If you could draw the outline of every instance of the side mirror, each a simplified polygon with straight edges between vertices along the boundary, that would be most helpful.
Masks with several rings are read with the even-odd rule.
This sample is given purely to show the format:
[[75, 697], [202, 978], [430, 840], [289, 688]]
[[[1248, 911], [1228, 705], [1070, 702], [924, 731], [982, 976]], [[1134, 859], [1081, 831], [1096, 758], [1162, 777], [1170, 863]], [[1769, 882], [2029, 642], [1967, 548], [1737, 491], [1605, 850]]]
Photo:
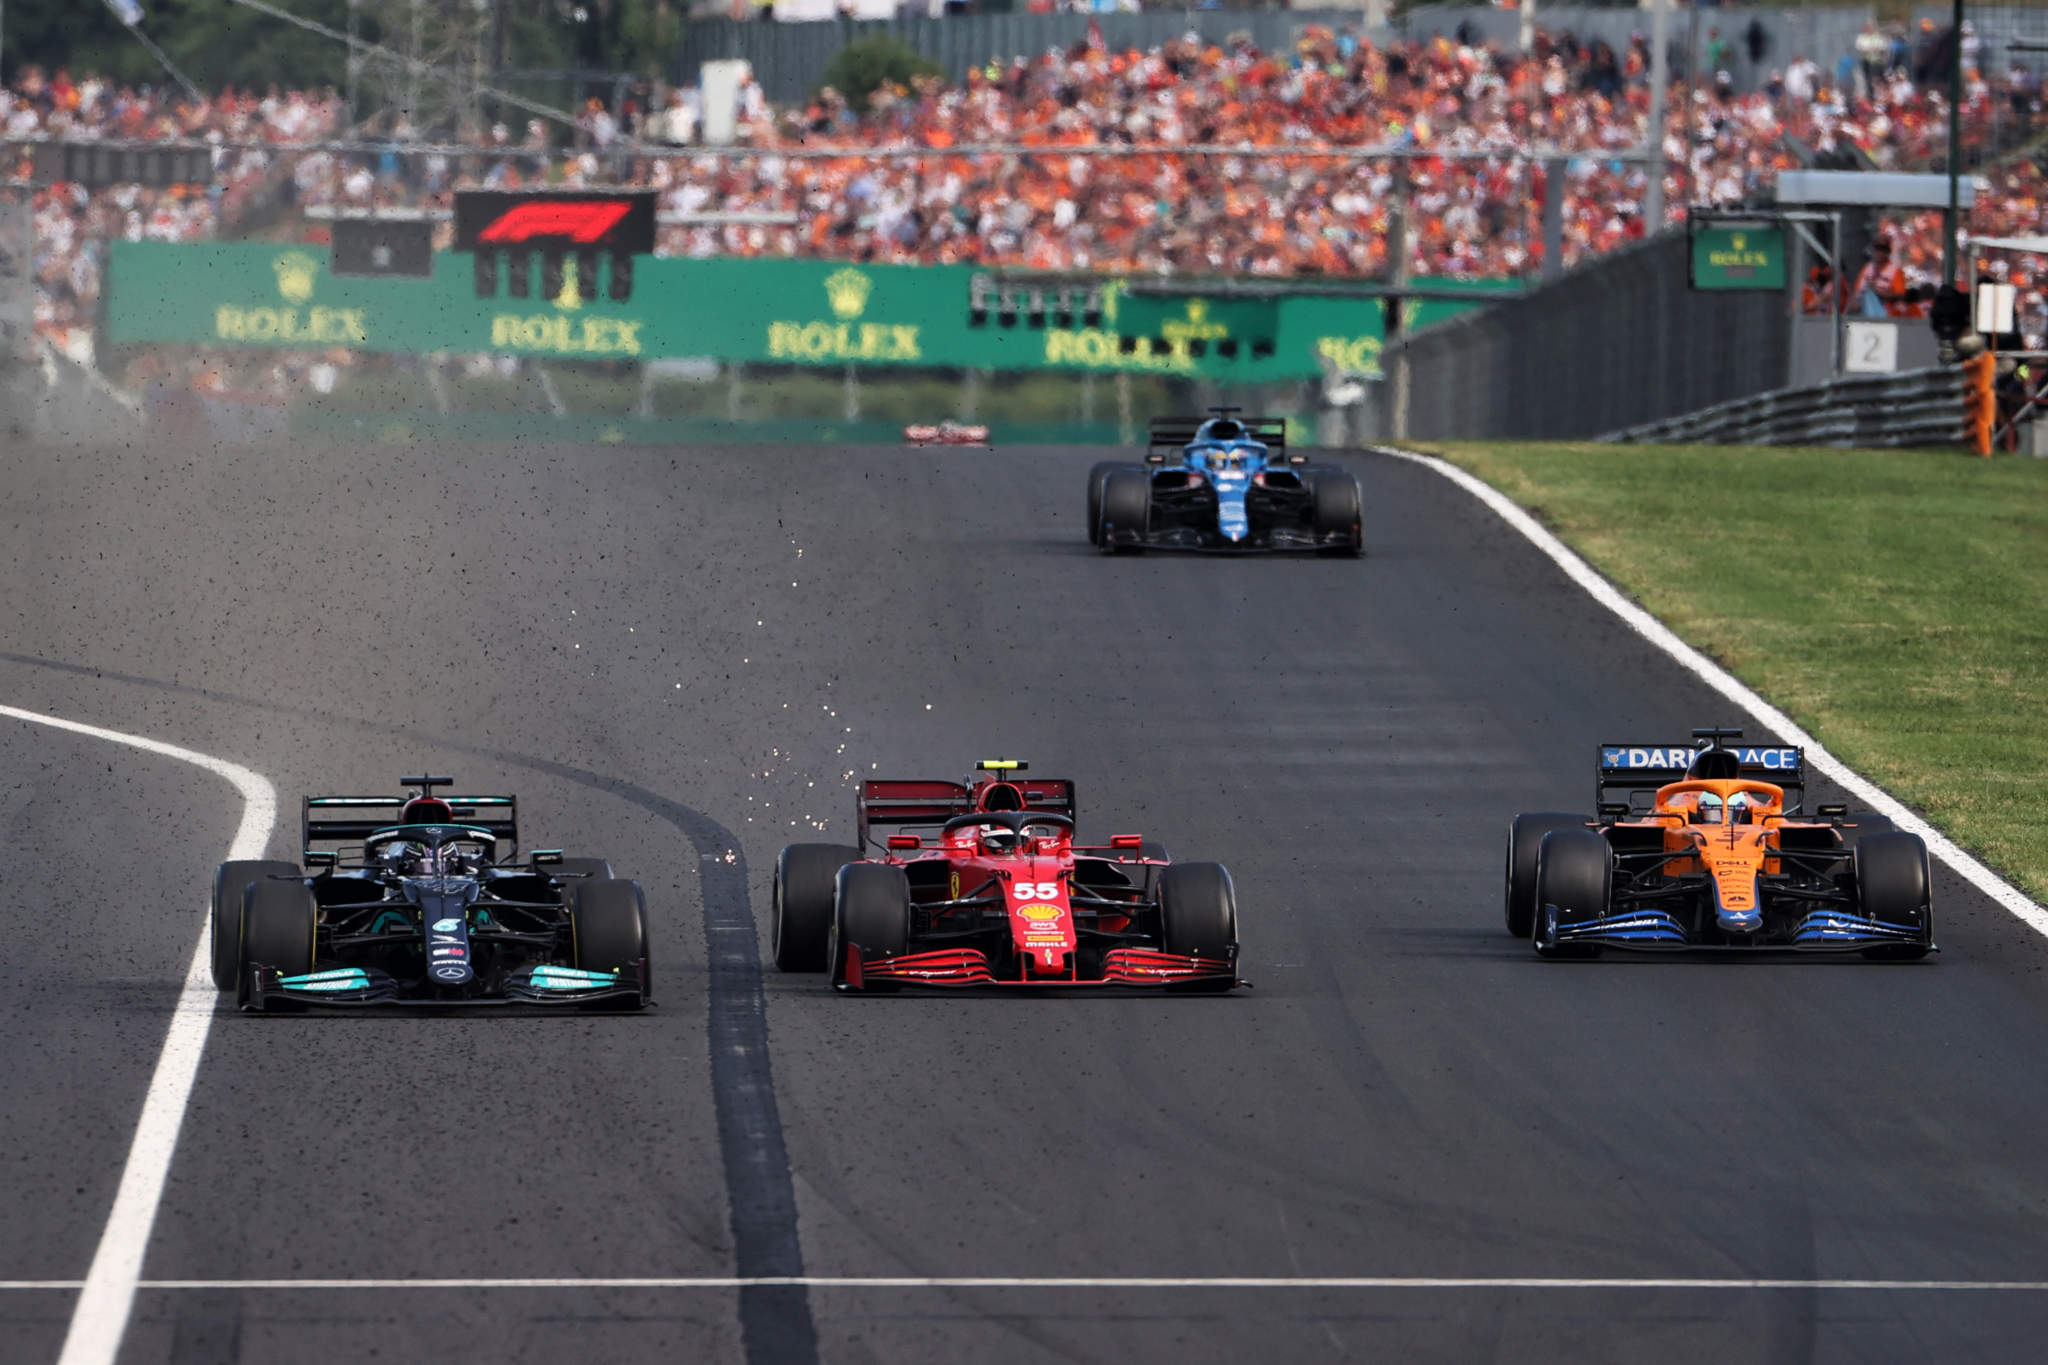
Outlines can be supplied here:
[[1149, 452], [1145, 457], [1145, 463], [1152, 465], [1164, 465], [1166, 457], [1162, 454]]
[[1143, 836], [1135, 834], [1119, 834], [1111, 836], [1110, 847], [1117, 849], [1141, 849], [1144, 842]]
[[1308, 456], [1297, 454], [1287, 456], [1289, 464], [1298, 465], [1305, 465], [1308, 461]]
[[559, 849], [533, 850], [530, 856], [530, 863], [536, 867], [561, 865], [564, 860], [563, 851]]
[[1603, 821], [1618, 821], [1628, 818], [1632, 808], [1626, 803], [1603, 803], [1598, 804], [1598, 817]]
[[331, 850], [319, 851], [308, 851], [303, 853], [303, 863], [308, 869], [317, 868], [329, 872], [339, 864], [339, 853]]
[[1847, 804], [1822, 804], [1816, 807], [1816, 812], [1819, 818], [1835, 822], [1841, 822], [1847, 817]]
[[914, 850], [922, 847], [921, 837], [915, 834], [892, 834], [887, 837], [886, 845], [889, 850]]

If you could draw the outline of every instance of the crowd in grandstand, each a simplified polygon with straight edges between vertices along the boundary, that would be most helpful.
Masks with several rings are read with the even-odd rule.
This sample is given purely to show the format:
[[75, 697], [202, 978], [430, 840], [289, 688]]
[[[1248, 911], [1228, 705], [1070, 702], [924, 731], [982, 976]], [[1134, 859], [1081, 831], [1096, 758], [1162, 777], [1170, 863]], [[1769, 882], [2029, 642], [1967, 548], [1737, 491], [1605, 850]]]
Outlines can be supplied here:
[[[301, 208], [443, 204], [457, 187], [641, 183], [661, 192], [663, 252], [684, 255], [810, 255], [881, 261], [1000, 263], [1092, 271], [1385, 276], [1400, 203], [1407, 271], [1424, 276], [1514, 276], [1538, 263], [1545, 153], [1564, 157], [1564, 256], [1567, 264], [1644, 236], [1647, 180], [1629, 153], [1648, 137], [1650, 52], [1640, 36], [1623, 49], [1540, 33], [1531, 52], [1444, 38], [1376, 45], [1345, 29], [1308, 25], [1291, 51], [1261, 52], [1244, 36], [1216, 45], [1191, 35], [1148, 51], [1115, 51], [1099, 39], [974, 71], [961, 83], [930, 77], [880, 88], [859, 108], [829, 87], [803, 106], [775, 111], [749, 81], [735, 106], [736, 149], [717, 156], [659, 154], [696, 138], [705, 121], [690, 92], [641, 91], [618, 110], [591, 99], [573, 128], [495, 126], [465, 142], [476, 152], [411, 154], [404, 120], [350, 128], [335, 92], [223, 92], [207, 100], [27, 69], [0, 98], [0, 124], [13, 136], [210, 140], [219, 144], [214, 184], [194, 190], [55, 186], [36, 195], [45, 330], [83, 326], [95, 307], [103, 237], [178, 239], [214, 234], [252, 200]], [[1913, 44], [1876, 35], [1829, 70], [1801, 55], [1750, 94], [1713, 75], [1667, 89], [1665, 206], [1674, 221], [1687, 203], [1753, 200], [1804, 156], [1847, 150], [1881, 168], [1926, 169], [1943, 149], [1946, 82]], [[1982, 146], [2000, 121], [2033, 121], [2040, 85], [2018, 66], [1993, 78], [1967, 71], [1965, 137]], [[2040, 171], [2026, 160], [1993, 168], [1971, 225], [1979, 233], [2038, 229]], [[1915, 220], [1896, 227], [1898, 265], [1917, 282], [1939, 271], [1939, 227]], [[345, 135], [387, 150], [341, 153], [306, 146]], [[1143, 149], [1220, 144], [1230, 154], [1190, 155]], [[1328, 148], [1401, 148], [1402, 158], [1329, 152]]]

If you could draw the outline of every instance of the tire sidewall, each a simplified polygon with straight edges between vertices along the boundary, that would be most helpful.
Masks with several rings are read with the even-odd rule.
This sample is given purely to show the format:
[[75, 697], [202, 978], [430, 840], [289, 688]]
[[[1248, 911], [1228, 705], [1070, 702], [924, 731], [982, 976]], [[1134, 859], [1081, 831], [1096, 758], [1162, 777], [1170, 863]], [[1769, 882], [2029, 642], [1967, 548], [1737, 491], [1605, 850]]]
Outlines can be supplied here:
[[300, 882], [267, 879], [251, 882], [244, 888], [240, 921], [238, 974], [252, 964], [272, 967], [284, 976], [302, 975], [314, 969], [317, 915], [313, 894]]
[[1857, 894], [1857, 910], [1865, 917], [1891, 923], [1911, 923], [1931, 934], [1931, 879], [1924, 841], [1912, 834], [1889, 830], [1872, 832], [1859, 838], [1852, 857]]
[[1216, 863], [1179, 863], [1162, 870], [1157, 891], [1160, 906], [1162, 946], [1166, 952], [1234, 961], [1238, 947], [1238, 921], [1233, 882], [1226, 868]]
[[842, 960], [847, 946], [882, 955], [900, 955], [909, 947], [909, 892], [907, 878], [902, 869], [891, 864], [864, 862], [843, 867], [836, 878], [834, 905], [834, 939], [838, 942], [837, 954]]
[[1557, 812], [1534, 812], [1517, 816], [1510, 824], [1504, 894], [1506, 929], [1516, 939], [1529, 939], [1535, 926], [1538, 909], [1536, 876], [1538, 855], [1544, 836], [1556, 829], [1583, 828], [1587, 822], [1583, 816]]
[[787, 972], [814, 972], [826, 969], [830, 961], [838, 872], [847, 865], [860, 860], [861, 851], [851, 846], [787, 845], [778, 856], [771, 886], [771, 955], [778, 969]]
[[236, 990], [242, 966], [242, 908], [247, 888], [255, 881], [273, 876], [301, 876], [301, 869], [295, 864], [277, 860], [238, 860], [221, 863], [217, 869], [209, 917], [209, 955], [211, 974], [218, 990]]

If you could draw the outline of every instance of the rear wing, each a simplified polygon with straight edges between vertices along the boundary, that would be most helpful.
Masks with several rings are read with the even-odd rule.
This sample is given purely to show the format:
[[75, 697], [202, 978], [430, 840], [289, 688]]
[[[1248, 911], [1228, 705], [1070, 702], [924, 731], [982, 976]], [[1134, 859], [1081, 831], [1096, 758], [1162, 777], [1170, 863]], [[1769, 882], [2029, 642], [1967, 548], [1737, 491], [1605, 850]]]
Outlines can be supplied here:
[[[316, 843], [360, 842], [378, 830], [396, 825], [408, 798], [380, 796], [316, 796], [303, 799], [301, 850], [311, 851]], [[513, 853], [519, 848], [515, 797], [502, 795], [452, 795], [441, 797], [453, 807], [457, 823], [491, 833]]]
[[[857, 797], [857, 825], [860, 845], [866, 847], [871, 826], [938, 825], [957, 815], [974, 811], [974, 795], [966, 784], [940, 780], [875, 780], [864, 781]], [[1028, 779], [1006, 775], [1005, 779], [1020, 790], [1026, 810], [1044, 811], [1074, 817], [1076, 808], [1074, 782], [1062, 779]]]
[[[1171, 417], [1153, 418], [1149, 425], [1147, 454], [1178, 454], [1197, 434], [1201, 425], [1217, 416], [1213, 413], [1207, 417]], [[1286, 419], [1281, 417], [1236, 418], [1245, 427], [1248, 438], [1264, 444], [1272, 455], [1283, 455], [1285, 448]]]
[[[1601, 808], [1625, 803], [1632, 811], [1647, 808], [1649, 796], [1664, 785], [1686, 779], [1693, 760], [1711, 745], [1692, 743], [1678, 744], [1602, 743], [1596, 779], [1596, 801]], [[1796, 746], [1750, 745], [1732, 741], [1722, 746], [1737, 757], [1740, 778], [1769, 782], [1786, 790], [1786, 811], [1795, 812], [1804, 798], [1804, 751]]]

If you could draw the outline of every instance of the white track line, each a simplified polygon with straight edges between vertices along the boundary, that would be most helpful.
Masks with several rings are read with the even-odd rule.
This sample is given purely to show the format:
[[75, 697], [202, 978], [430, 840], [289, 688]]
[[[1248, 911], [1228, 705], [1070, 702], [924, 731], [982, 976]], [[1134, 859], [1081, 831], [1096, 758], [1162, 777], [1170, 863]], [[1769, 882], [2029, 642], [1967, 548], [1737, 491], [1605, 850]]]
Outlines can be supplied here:
[[1634, 631], [1788, 743], [1803, 746], [1808, 763], [1877, 812], [1890, 817], [1898, 828], [1922, 836], [1931, 854], [2038, 933], [2048, 936], [2048, 911], [1874, 783], [1855, 771], [1785, 714], [1649, 614], [1508, 497], [1475, 476], [1443, 459], [1391, 447], [1373, 446], [1366, 449], [1418, 465], [1451, 480], [1480, 500], [1545, 554], [1594, 599], [1617, 615]]
[[[1626, 1277], [1550, 1278], [1515, 1277], [906, 1277], [795, 1276], [779, 1277], [404, 1278], [142, 1280], [137, 1286], [144, 1291], [516, 1290], [566, 1289], [724, 1290], [764, 1287], [803, 1287], [817, 1289], [981, 1289], [1134, 1290], [1197, 1289], [1314, 1290], [1535, 1289], [1561, 1290], [1836, 1291], [1949, 1292], [1962, 1291], [2048, 1292], [2048, 1281]], [[79, 1288], [81, 1281], [0, 1281], [0, 1290], [57, 1290]]]
[[[203, 925], [159, 1055], [113, 1203], [71, 1319], [59, 1365], [113, 1365], [125, 1332], [147, 1247], [216, 1005], [216, 992], [210, 977], [207, 929]], [[193, 764], [234, 784], [244, 802], [242, 820], [227, 854], [229, 860], [258, 858], [264, 852], [276, 820], [277, 796], [272, 782], [241, 765], [164, 742], [0, 704], [0, 715], [94, 738]], [[51, 1286], [69, 1286], [77, 1282], [47, 1282]]]

